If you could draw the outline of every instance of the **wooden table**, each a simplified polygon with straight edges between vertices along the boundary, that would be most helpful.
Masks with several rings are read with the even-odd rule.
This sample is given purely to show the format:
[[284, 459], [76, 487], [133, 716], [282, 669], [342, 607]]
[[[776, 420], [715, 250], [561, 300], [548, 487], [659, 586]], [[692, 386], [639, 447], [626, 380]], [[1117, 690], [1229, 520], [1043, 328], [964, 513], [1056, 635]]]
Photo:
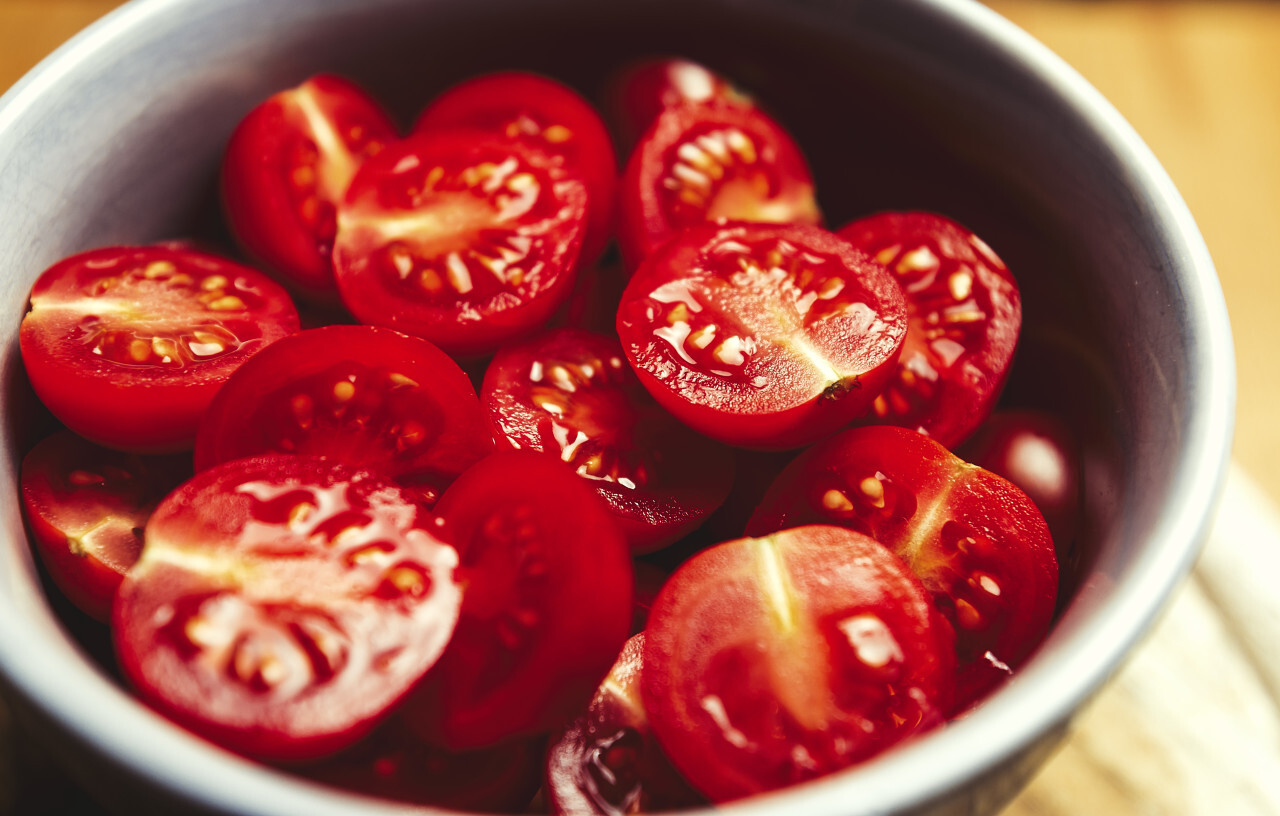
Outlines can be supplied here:
[[[1280, 573], [1280, 523], [1270, 502], [1280, 498], [1280, 423], [1272, 418], [1278, 390], [1273, 350], [1280, 347], [1280, 281], [1272, 242], [1280, 230], [1280, 4], [1223, 0], [989, 0], [988, 5], [1031, 32], [1072, 64], [1116, 105], [1148, 142], [1186, 198], [1216, 261], [1232, 318], [1238, 358], [1239, 398], [1236, 462], [1218, 524], [1198, 568], [1158, 628], [1121, 673], [1081, 717], [1071, 738], [1002, 816], [1280, 816], [1280, 604], [1268, 584]], [[118, 4], [115, 0], [0, 0], [0, 88], [6, 87], [72, 33]], [[14, 811], [12, 747], [0, 744], [0, 814]], [[47, 764], [35, 763], [21, 773], [57, 777]]]

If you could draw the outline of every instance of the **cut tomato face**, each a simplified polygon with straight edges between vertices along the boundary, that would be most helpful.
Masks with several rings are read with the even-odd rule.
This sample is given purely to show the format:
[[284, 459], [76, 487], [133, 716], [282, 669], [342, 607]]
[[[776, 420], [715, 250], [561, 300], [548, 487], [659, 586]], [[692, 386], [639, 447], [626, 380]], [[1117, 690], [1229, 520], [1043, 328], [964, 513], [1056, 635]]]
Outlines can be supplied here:
[[560, 156], [581, 175], [586, 185], [588, 200], [588, 221], [582, 244], [581, 259], [588, 264], [598, 258], [613, 235], [613, 215], [618, 173], [616, 156], [610, 136], [599, 114], [580, 94], [559, 82], [533, 73], [510, 71], [480, 76], [455, 85], [436, 98], [423, 110], [413, 128], [414, 133], [428, 133], [461, 127], [481, 130], [508, 138], [528, 140], [550, 154]]
[[42, 440], [23, 458], [20, 483], [23, 507], [36, 550], [53, 581], [75, 606], [100, 622], [109, 622], [112, 601], [124, 574], [136, 560], [142, 544], [142, 532], [153, 508], [168, 492], [191, 475], [190, 455], [149, 456], [126, 453], [98, 446], [65, 429]]
[[491, 354], [502, 343], [542, 326], [572, 291], [587, 217], [587, 190], [581, 175], [557, 157], [525, 141], [505, 139], [480, 131], [450, 130], [416, 135], [386, 149], [361, 167], [340, 207], [334, 258], [335, 272], [343, 301], [360, 322], [385, 326], [428, 339], [453, 355]]
[[718, 803], [780, 788], [844, 769], [943, 722], [952, 690], [954, 663], [950, 629], [935, 612], [927, 592], [901, 559], [867, 536], [836, 526], [814, 525], [719, 544], [692, 557], [672, 576], [658, 597], [647, 626], [640, 683], [649, 722], [664, 750], [689, 783]]
[[280, 275], [285, 284], [308, 298], [337, 303], [331, 256], [336, 230], [336, 209], [359, 165], [399, 137], [393, 122], [372, 97], [348, 80], [324, 73], [270, 97], [243, 117], [229, 140], [221, 171], [222, 197], [230, 229], [247, 251]]
[[55, 416], [75, 432], [105, 446], [137, 452], [168, 452], [191, 448], [199, 420], [213, 396], [234, 370], [256, 353], [299, 328], [298, 313], [285, 290], [262, 273], [221, 258], [172, 244], [140, 247], [106, 247], [71, 256], [51, 266], [35, 282], [19, 334], [24, 367], [37, 395]]
[[461, 558], [458, 574], [464, 599], [457, 631], [439, 665], [411, 699], [407, 713], [420, 733], [434, 743], [465, 750], [550, 730], [580, 711], [604, 677], [629, 634], [632, 615], [632, 569], [627, 546], [602, 500], [554, 456], [524, 451], [494, 453], [468, 470], [446, 492], [435, 509], [446, 521]]
[[301, 762], [336, 752], [367, 734], [436, 661], [454, 629], [461, 597], [453, 576], [458, 554], [439, 538], [440, 524], [393, 484], [370, 473], [318, 458], [278, 456], [232, 461], [198, 474], [161, 502], [148, 522], [141, 556], [122, 582], [112, 616], [119, 665], [143, 699], [178, 723], [228, 749], [265, 760]]
[[962, 707], [983, 697], [1026, 660], [1046, 634], [1054, 613], [1058, 571], [1053, 542], [1043, 517], [1030, 498], [1007, 480], [958, 458], [935, 441], [916, 432], [892, 426], [871, 426], [845, 431], [802, 453], [776, 478], [747, 527], [748, 536], [810, 523], [838, 524], [871, 536], [900, 555], [914, 570], [955, 629], [960, 670], [958, 704]]
[[908, 327], [903, 292], [887, 270], [830, 233], [812, 226], [732, 222], [691, 227], [650, 256], [628, 283], [619, 308], [616, 327], [625, 353], [643, 384], [661, 405], [690, 427], [719, 441], [746, 447], [782, 449], [804, 445], [834, 431], [865, 412], [893, 370]]
[[706, 805], [705, 799], [690, 787], [672, 767], [652, 733], [641, 697], [640, 678], [643, 671], [644, 633], [629, 638], [616, 662], [584, 711], [552, 735], [547, 751], [546, 768], [546, 795], [555, 813], [579, 816], [615, 816], [619, 814], [650, 813]]
[[715, 100], [703, 103], [688, 103], [663, 110], [644, 134], [627, 163], [619, 191], [619, 243], [627, 268], [633, 271], [642, 260], [685, 227], [709, 221], [730, 220], [810, 224], [821, 224], [821, 214], [816, 202], [813, 183], [803, 154], [780, 125], [754, 106]]
[[887, 212], [854, 221], [836, 233], [886, 266], [897, 276], [905, 293], [909, 319], [907, 338], [896, 371], [866, 418], [867, 423], [899, 425], [924, 432], [950, 449], [962, 442], [991, 413], [1009, 372], [1021, 324], [1020, 292], [1008, 268], [980, 238], [964, 227], [943, 216], [925, 212]]
[[704, 103], [721, 98], [745, 105], [751, 105], [750, 99], [720, 75], [689, 59], [664, 57], [643, 60], [628, 66], [613, 79], [608, 97], [612, 104], [610, 111], [625, 144], [633, 145], [663, 110], [687, 103]]
[[231, 378], [209, 408], [199, 431], [194, 458], [197, 471], [234, 459], [274, 452], [324, 456], [346, 464], [384, 470], [430, 505], [457, 475], [494, 449], [478, 399], [468, 377], [447, 355], [425, 340], [378, 327], [336, 325], [303, 331], [285, 340]]
[[584, 479], [603, 500], [617, 520], [634, 553], [648, 552], [667, 545], [699, 526], [724, 499], [733, 481], [732, 460], [729, 449], [688, 430], [657, 404], [637, 380], [614, 336], [561, 328], [499, 350], [486, 372], [480, 396], [499, 446], [551, 453]]

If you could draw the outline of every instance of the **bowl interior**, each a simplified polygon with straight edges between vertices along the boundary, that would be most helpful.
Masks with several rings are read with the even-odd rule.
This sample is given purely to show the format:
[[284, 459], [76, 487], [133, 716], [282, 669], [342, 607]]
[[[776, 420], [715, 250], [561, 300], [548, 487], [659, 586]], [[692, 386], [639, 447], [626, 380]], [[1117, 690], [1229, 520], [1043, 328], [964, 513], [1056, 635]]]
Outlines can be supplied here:
[[[966, 0], [591, 2], [584, 0], [441, 2], [382, 0], [299, 4], [278, 0], [143, 2], [127, 6], [69, 44], [0, 102], [0, 292], [2, 312], [4, 538], [0, 547], [0, 668], [17, 696], [94, 755], [104, 751], [155, 782], [238, 812], [285, 812], [306, 800], [310, 812], [326, 813], [334, 801], [208, 748], [135, 706], [104, 670], [81, 656], [104, 648], [98, 640], [67, 638], [65, 618], [42, 597], [17, 510], [16, 461], [51, 425], [25, 386], [15, 339], [32, 280], [58, 257], [95, 246], [188, 236], [234, 254], [219, 213], [215, 184], [221, 148], [235, 122], [258, 101], [321, 70], [345, 74], [366, 86], [406, 125], [436, 91], [485, 69], [524, 68], [558, 77], [600, 101], [610, 73], [633, 57], [682, 54], [719, 70], [756, 96], [792, 132], [809, 157], [829, 225], [882, 209], [935, 209], [969, 225], [1007, 261], [1023, 289], [1024, 334], [1004, 404], [1047, 409], [1064, 417], [1081, 436], [1086, 461], [1083, 527], [1071, 551], [1065, 616], [1041, 654], [1009, 689], [954, 727], [868, 767], [776, 797], [805, 813], [871, 813], [943, 806], [978, 778], [996, 807], [1008, 793], [992, 775], [1013, 755], [1058, 729], [1113, 669], [1194, 558], [1228, 450], [1232, 388], [1230, 350], [1220, 292], [1199, 236], [1163, 172], [1114, 112], [1052, 56], [988, 11]], [[927, 780], [909, 768], [929, 755], [940, 772]], [[852, 801], [840, 789], [856, 776], [869, 794]], [[191, 767], [212, 757], [220, 763], [197, 774]]]

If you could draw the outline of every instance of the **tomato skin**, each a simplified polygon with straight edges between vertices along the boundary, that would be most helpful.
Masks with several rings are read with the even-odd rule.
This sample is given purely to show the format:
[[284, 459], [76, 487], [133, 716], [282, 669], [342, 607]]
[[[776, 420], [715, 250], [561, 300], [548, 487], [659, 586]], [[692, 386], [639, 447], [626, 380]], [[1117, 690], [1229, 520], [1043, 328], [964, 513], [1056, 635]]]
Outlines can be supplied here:
[[628, 159], [619, 190], [619, 244], [627, 269], [634, 270], [641, 261], [684, 228], [707, 221], [732, 220], [818, 225], [822, 222], [809, 169], [803, 154], [782, 127], [755, 106], [717, 99], [701, 103], [688, 103], [661, 110]]
[[142, 553], [121, 584], [112, 619], [118, 663], [143, 700], [181, 725], [230, 750], [267, 761], [290, 762], [318, 759], [355, 743], [385, 717], [441, 655], [457, 619], [461, 593], [455, 582], [456, 551], [441, 540], [441, 522], [425, 513], [408, 494], [378, 475], [320, 458], [278, 455], [230, 461], [197, 474], [163, 500], [148, 521]]
[[653, 736], [641, 698], [640, 679], [643, 673], [644, 633], [638, 633], [627, 640], [615, 664], [583, 712], [552, 734], [546, 754], [546, 791], [553, 812], [562, 816], [614, 816], [627, 813], [647, 813], [706, 805], [705, 799], [691, 788], [672, 767]]
[[892, 270], [903, 285], [910, 322], [907, 337], [896, 372], [864, 421], [868, 424], [894, 424], [922, 431], [949, 448], [957, 447], [991, 413], [1010, 371], [1021, 323], [1021, 301], [1018, 286], [1004, 262], [974, 233], [950, 219], [932, 212], [882, 212], [847, 224], [836, 233]]
[[844, 431], [803, 452], [778, 475], [746, 527], [748, 536], [805, 524], [836, 524], [868, 534], [901, 556], [915, 571], [955, 629], [959, 666], [957, 705], [960, 709], [982, 698], [1022, 665], [1047, 633], [1054, 614], [1059, 572], [1053, 542], [1044, 518], [1029, 497], [1007, 480], [958, 458], [928, 436], [895, 426], [870, 426]]
[[937, 615], [923, 586], [900, 559], [866, 535], [838, 527], [812, 524], [761, 537], [737, 539], [705, 549], [681, 566], [658, 595], [646, 633], [640, 689], [652, 729], [677, 770], [715, 803], [732, 800], [822, 776], [868, 759], [907, 738], [941, 724], [951, 696], [954, 666], [950, 628]]
[[611, 117], [621, 135], [621, 143], [632, 147], [663, 110], [689, 103], [705, 103], [717, 99], [725, 99], [744, 105], [752, 104], [749, 97], [731, 84], [725, 77], [694, 61], [682, 58], [661, 57], [642, 60], [628, 65], [612, 80], [609, 95]]
[[634, 554], [649, 552], [666, 546], [699, 526], [727, 496], [734, 475], [730, 450], [690, 431], [654, 402], [625, 361], [616, 337], [579, 330], [557, 329], [499, 350], [486, 371], [480, 395], [498, 446], [551, 453], [561, 459], [601, 497], [617, 521]]
[[91, 250], [65, 258], [44, 271], [32, 287], [30, 308], [20, 327], [20, 346], [25, 369], [36, 394], [57, 418], [77, 433], [104, 446], [142, 453], [165, 453], [191, 448], [199, 420], [215, 393], [238, 366], [275, 341], [298, 330], [298, 313], [284, 289], [261, 272], [213, 255], [171, 244], [134, 247], [117, 246]]
[[630, 280], [620, 303], [616, 326], [624, 351], [641, 381], [659, 403], [689, 427], [727, 444], [762, 449], [800, 447], [840, 428], [864, 413], [891, 373], [908, 327], [902, 291], [889, 272], [833, 235], [815, 226], [736, 222], [692, 226], [648, 257]]
[[55, 584], [77, 608], [100, 622], [108, 622], [115, 593], [126, 571], [135, 563], [142, 544], [142, 529], [156, 503], [192, 473], [189, 455], [149, 456], [126, 453], [98, 446], [64, 429], [37, 443], [22, 460], [20, 484], [24, 512], [37, 552]]
[[237, 372], [210, 405], [199, 430], [193, 458], [198, 471], [232, 459], [275, 452], [326, 456], [344, 463], [384, 470], [404, 485], [414, 487], [428, 506], [460, 472], [492, 451], [493, 444], [471, 381], [455, 362], [428, 341], [383, 328], [359, 325], [336, 325], [299, 332]]
[[580, 174], [557, 157], [524, 140], [512, 140], [473, 130], [448, 130], [417, 134], [387, 148], [361, 166], [339, 208], [334, 268], [342, 300], [358, 320], [426, 338], [454, 356], [480, 356], [494, 352], [499, 345], [540, 328], [569, 296], [575, 281], [587, 216], [588, 191]]
[[555, 457], [526, 451], [502, 451], [483, 459], [459, 477], [434, 508], [446, 520], [461, 560], [458, 573], [464, 596], [458, 627], [441, 662], [413, 696], [406, 714], [425, 739], [456, 750], [468, 750], [547, 731], [579, 711], [608, 671], [628, 635], [632, 617], [632, 569], [627, 545], [600, 499]]
[[580, 171], [586, 185], [588, 198], [588, 222], [583, 240], [581, 258], [585, 264], [597, 260], [612, 237], [618, 170], [615, 149], [604, 122], [590, 103], [573, 89], [553, 79], [524, 71], [506, 71], [479, 76], [457, 84], [430, 102], [413, 126], [413, 133], [427, 133], [437, 130], [460, 128], [476, 128], [511, 138], [526, 139], [549, 152], [563, 157], [565, 162]]
[[336, 304], [338, 297], [331, 257], [336, 228], [336, 209], [360, 163], [399, 138], [394, 122], [373, 98], [351, 81], [332, 74], [319, 74], [288, 90], [276, 93], [249, 112], [238, 124], [229, 141], [223, 159], [220, 178], [224, 210], [233, 233], [248, 252], [274, 270], [288, 286], [310, 300]]

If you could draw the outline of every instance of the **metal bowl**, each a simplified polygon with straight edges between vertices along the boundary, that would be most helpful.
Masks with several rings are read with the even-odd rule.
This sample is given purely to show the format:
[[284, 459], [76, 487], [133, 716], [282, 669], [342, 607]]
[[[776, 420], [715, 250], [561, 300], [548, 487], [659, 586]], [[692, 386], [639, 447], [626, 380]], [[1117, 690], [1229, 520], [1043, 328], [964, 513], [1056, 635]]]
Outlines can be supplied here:
[[999, 694], [948, 727], [847, 772], [720, 809], [723, 814], [989, 814], [1005, 805], [1063, 736], [1076, 712], [1104, 684], [1146, 632], [1196, 558], [1224, 477], [1233, 417], [1234, 364], [1225, 305], [1208, 253], [1188, 211], [1161, 167], [1123, 119], [1071, 69], [1014, 26], [970, 0], [551, 0], [531, 4], [508, 0], [137, 0], [102, 19], [51, 56], [0, 100], [0, 297], [3, 301], [3, 537], [0, 541], [0, 676], [19, 717], [51, 742], [76, 778], [111, 808], [136, 813], [139, 806], [239, 814], [407, 813], [408, 809], [341, 795], [231, 756], [183, 732], [136, 702], [57, 613], [27, 544], [16, 492], [16, 461], [42, 427], [18, 360], [17, 330], [34, 277], [57, 258], [94, 246], [184, 236], [225, 243], [214, 188], [221, 148], [234, 123], [259, 100], [320, 70], [344, 73], [367, 86], [407, 122], [434, 92], [485, 69], [520, 67], [555, 75], [593, 96], [607, 72], [631, 57], [667, 52], [697, 58], [747, 87], [790, 128], [811, 158], [823, 208], [835, 226], [874, 209], [925, 208], [946, 212], [984, 236], [1010, 264], [1024, 289], [1024, 337], [1005, 401], [1051, 409], [1067, 419], [1085, 442], [1083, 522], [1070, 567], [1061, 619], [1037, 656]]

